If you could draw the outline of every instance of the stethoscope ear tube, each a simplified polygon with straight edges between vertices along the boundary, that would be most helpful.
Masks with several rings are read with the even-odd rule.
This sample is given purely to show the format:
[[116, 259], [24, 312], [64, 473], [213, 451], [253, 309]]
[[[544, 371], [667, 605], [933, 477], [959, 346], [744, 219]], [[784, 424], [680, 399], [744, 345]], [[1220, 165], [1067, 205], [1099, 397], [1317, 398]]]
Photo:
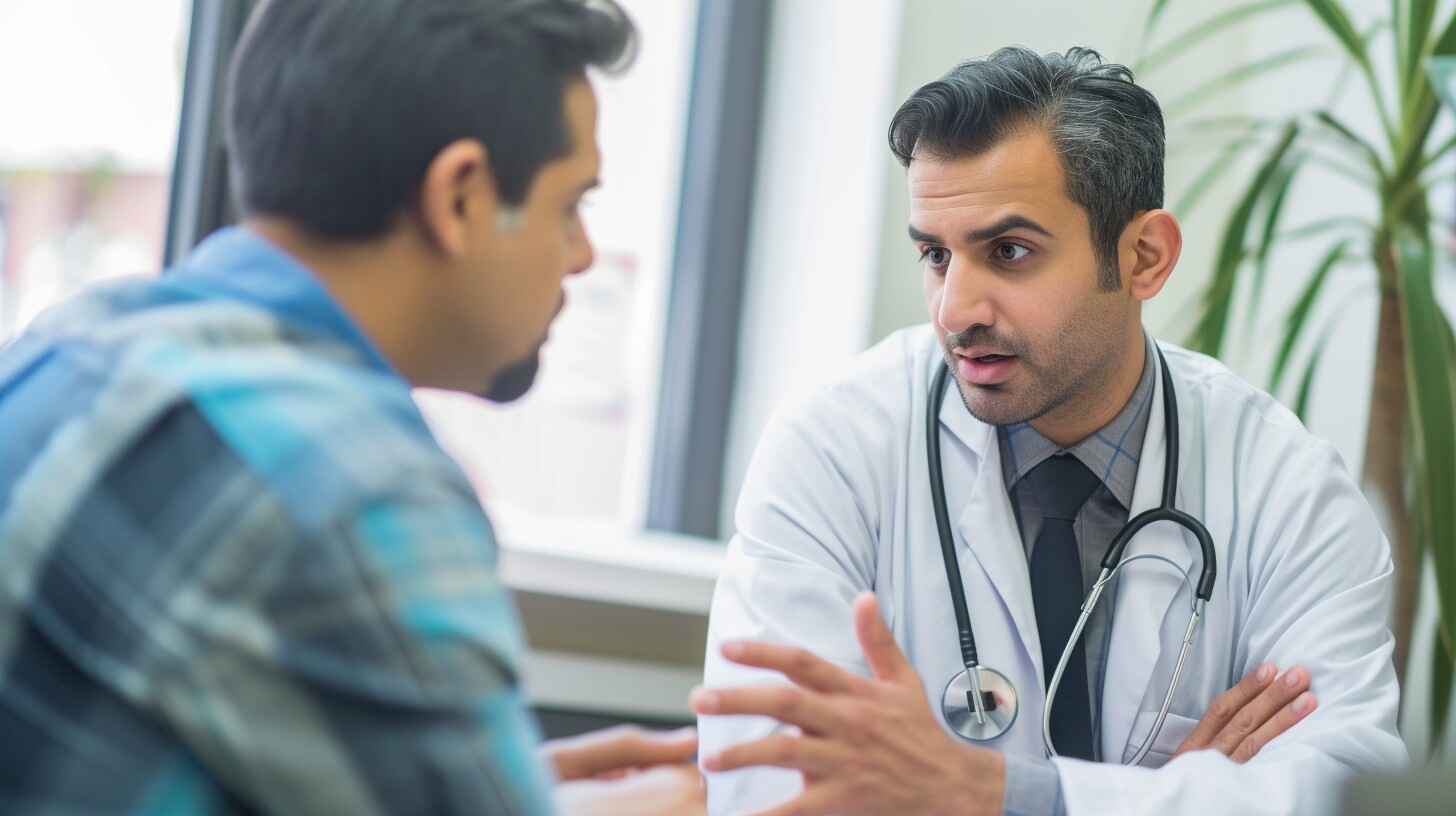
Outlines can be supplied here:
[[926, 413], [927, 459], [932, 501], [942, 553], [959, 634], [959, 643], [964, 665], [968, 672], [973, 672], [979, 661], [967, 604], [964, 594], [945, 495], [941, 457], [938, 407], [943, 399], [949, 376], [949, 366], [943, 363], [938, 368], [930, 393], [931, 397]]

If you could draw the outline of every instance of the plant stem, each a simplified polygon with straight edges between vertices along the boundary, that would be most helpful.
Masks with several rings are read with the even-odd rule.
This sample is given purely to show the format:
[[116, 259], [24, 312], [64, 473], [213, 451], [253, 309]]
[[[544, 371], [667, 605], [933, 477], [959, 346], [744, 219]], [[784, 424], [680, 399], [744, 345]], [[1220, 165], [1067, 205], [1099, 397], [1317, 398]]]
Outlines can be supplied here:
[[1397, 678], [1403, 687], [1418, 594], [1418, 565], [1416, 560], [1404, 487], [1406, 474], [1405, 451], [1407, 436], [1408, 402], [1403, 319], [1400, 307], [1399, 281], [1393, 236], [1389, 229], [1378, 230], [1373, 250], [1379, 277], [1379, 300], [1375, 355], [1361, 485], [1388, 537], [1392, 551], [1396, 584], [1392, 626], [1395, 642], [1393, 659]]

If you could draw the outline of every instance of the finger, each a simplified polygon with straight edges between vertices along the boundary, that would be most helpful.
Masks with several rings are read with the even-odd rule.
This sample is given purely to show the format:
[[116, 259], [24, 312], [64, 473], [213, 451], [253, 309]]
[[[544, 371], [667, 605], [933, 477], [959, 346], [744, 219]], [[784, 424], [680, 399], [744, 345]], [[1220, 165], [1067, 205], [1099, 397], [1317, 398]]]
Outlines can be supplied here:
[[734, 641], [722, 645], [721, 652], [724, 657], [741, 665], [768, 669], [780, 672], [796, 684], [821, 692], [838, 693], [857, 689], [863, 686], [865, 679], [849, 672], [799, 647], [753, 641]]
[[1250, 672], [1235, 685], [1215, 698], [1193, 732], [1178, 746], [1174, 756], [1193, 750], [1197, 750], [1207, 747], [1235, 715], [1251, 700], [1264, 690], [1275, 677], [1275, 667], [1269, 663], [1262, 663]]
[[824, 774], [842, 766], [841, 751], [834, 743], [818, 737], [775, 734], [766, 737], [730, 747], [717, 754], [704, 759], [703, 768], [711, 772], [719, 772], [751, 767], [767, 766], [791, 769], [813, 774]]
[[856, 633], [863, 652], [875, 677], [884, 680], [901, 680], [913, 671], [909, 663], [895, 641], [893, 635], [885, 624], [880, 612], [876, 597], [872, 592], [860, 593], [854, 603], [854, 618]]
[[616, 770], [691, 762], [697, 750], [696, 729], [687, 728], [671, 732], [650, 732], [631, 726], [622, 726], [569, 739], [553, 741], [543, 746], [543, 752], [555, 767], [558, 778], [564, 780], [581, 779]]
[[1235, 762], [1243, 763], [1254, 757], [1265, 745], [1303, 719], [1317, 707], [1317, 700], [1311, 692], [1306, 691], [1299, 694], [1290, 704], [1283, 707], [1261, 727], [1243, 740], [1230, 756]]
[[1234, 717], [1214, 739], [1209, 746], [1230, 757], [1241, 742], [1261, 727], [1282, 708], [1290, 704], [1309, 687], [1309, 673], [1297, 666], [1288, 670], [1253, 700], [1246, 704], [1241, 712]]
[[706, 715], [757, 715], [771, 717], [781, 722], [793, 724], [811, 733], [823, 734], [838, 731], [839, 715], [824, 695], [798, 686], [775, 684], [773, 685], [695, 690], [690, 697], [690, 705], [696, 713]]

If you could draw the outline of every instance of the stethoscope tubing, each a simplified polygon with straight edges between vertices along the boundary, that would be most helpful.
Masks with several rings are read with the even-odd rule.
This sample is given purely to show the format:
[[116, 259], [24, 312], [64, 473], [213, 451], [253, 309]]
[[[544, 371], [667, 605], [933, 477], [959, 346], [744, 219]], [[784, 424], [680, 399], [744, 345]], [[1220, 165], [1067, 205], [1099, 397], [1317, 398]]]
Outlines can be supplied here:
[[[1212, 538], [1206, 527], [1194, 517], [1175, 508], [1179, 460], [1179, 416], [1172, 378], [1162, 351], [1155, 347], [1161, 375], [1165, 421], [1165, 474], [1160, 506], [1138, 515], [1123, 527], [1108, 546], [1101, 563], [1101, 573], [1085, 601], [1069, 642], [1064, 647], [1048, 689], [1043, 715], [1043, 740], [1048, 756], [1057, 756], [1050, 735], [1051, 708], [1071, 654], [1108, 582], [1125, 563], [1122, 556], [1133, 536], [1150, 524], [1167, 521], [1187, 530], [1198, 540], [1203, 555], [1199, 580], [1195, 588], [1193, 610], [1170, 683], [1154, 725], [1130, 762], [1138, 765], [1150, 749], [1167, 716], [1200, 621], [1216, 581], [1216, 554]], [[968, 606], [963, 588], [947, 504], [940, 447], [939, 412], [949, 380], [950, 366], [942, 363], [935, 372], [925, 418], [927, 462], [931, 486], [931, 497], [958, 633], [958, 644], [972, 692], [968, 701], [979, 725], [985, 722], [979, 678], [979, 660]], [[988, 741], [1001, 735], [980, 738], [962, 735], [974, 741]]]

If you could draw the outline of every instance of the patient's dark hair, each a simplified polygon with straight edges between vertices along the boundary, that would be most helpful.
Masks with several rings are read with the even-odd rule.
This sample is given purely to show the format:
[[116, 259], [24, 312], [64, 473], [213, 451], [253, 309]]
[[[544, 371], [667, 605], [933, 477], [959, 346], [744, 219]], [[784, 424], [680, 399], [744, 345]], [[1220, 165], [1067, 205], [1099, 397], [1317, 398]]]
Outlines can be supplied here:
[[918, 88], [895, 113], [889, 128], [889, 146], [905, 167], [916, 157], [952, 158], [979, 154], [1019, 129], [1031, 125], [1046, 129], [1059, 155], [1069, 198], [1084, 208], [1088, 216], [1093, 247], [1101, 267], [1099, 283], [1110, 290], [1118, 287], [1117, 243], [1122, 231], [1137, 213], [1163, 206], [1165, 133], [1161, 108], [1151, 92], [1135, 84], [1129, 68], [1104, 62], [1096, 51], [1080, 48], [1042, 56], [1023, 48], [1002, 48], [986, 59], [962, 62], [940, 79]]
[[572, 151], [563, 105], [565, 87], [592, 67], [615, 73], [633, 61], [637, 42], [636, 28], [613, 0], [271, 0], [254, 12], [230, 67], [225, 125], [233, 188], [242, 212], [284, 217], [322, 236], [361, 239], [383, 233], [402, 210], [412, 205], [429, 164], [445, 146], [459, 139], [478, 139], [486, 148], [498, 193], [506, 204], [521, 204], [541, 166]]

